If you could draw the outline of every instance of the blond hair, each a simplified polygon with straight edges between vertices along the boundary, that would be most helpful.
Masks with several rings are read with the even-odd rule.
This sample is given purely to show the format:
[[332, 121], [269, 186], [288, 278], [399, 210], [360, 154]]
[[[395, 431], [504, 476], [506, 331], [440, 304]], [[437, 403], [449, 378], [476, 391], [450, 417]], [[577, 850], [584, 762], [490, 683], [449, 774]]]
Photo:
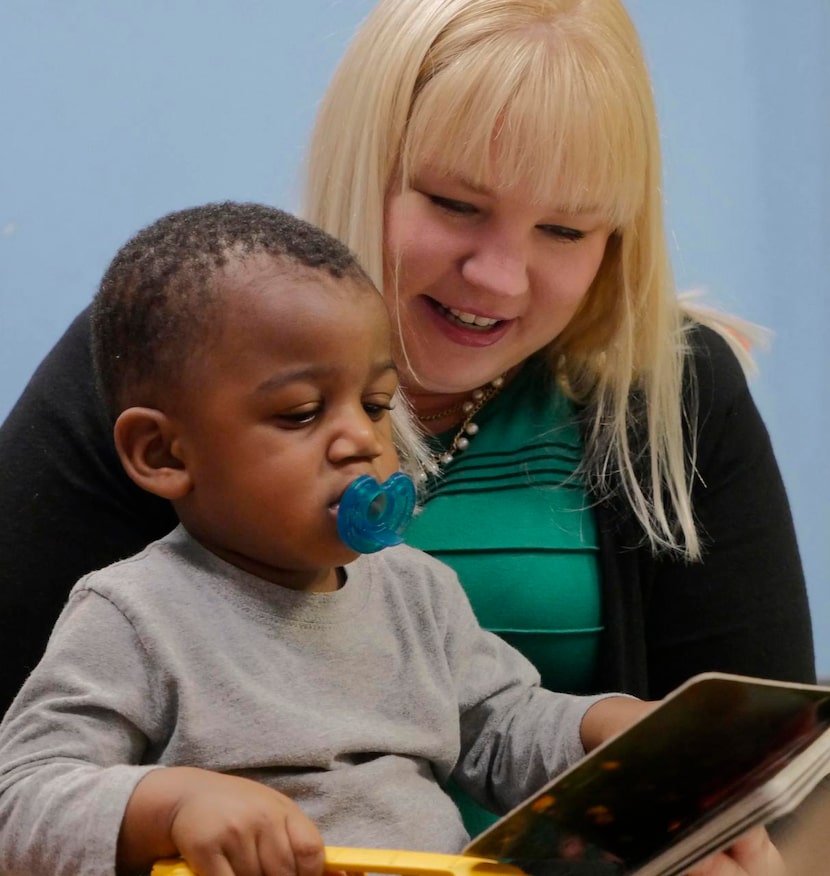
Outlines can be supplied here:
[[[349, 245], [379, 288], [384, 282], [383, 222], [385, 198], [392, 185], [406, 185], [413, 168], [425, 161], [449, 172], [462, 167], [465, 176], [492, 188], [532, 180], [537, 198], [567, 212], [598, 211], [613, 229], [600, 269], [576, 315], [544, 353], [563, 388], [590, 412], [583, 469], [591, 487], [601, 494], [621, 488], [654, 550], [668, 549], [693, 560], [702, 555], [691, 502], [696, 450], [694, 390], [684, 411], [683, 381], [690, 316], [721, 330], [736, 349], [742, 350], [718, 316], [677, 297], [665, 240], [658, 127], [650, 80], [635, 27], [618, 0], [380, 0], [350, 45], [322, 102], [308, 152], [305, 216]], [[643, 446], [632, 447], [630, 435], [644, 426], [647, 451], [643, 469]], [[684, 417], [692, 419], [692, 427], [684, 434]]]

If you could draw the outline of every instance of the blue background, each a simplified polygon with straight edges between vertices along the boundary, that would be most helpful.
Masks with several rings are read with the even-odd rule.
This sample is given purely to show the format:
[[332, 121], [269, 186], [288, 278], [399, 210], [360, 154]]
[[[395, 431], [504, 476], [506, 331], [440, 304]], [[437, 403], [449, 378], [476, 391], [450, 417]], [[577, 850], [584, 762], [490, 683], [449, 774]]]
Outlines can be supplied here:
[[[319, 98], [350, 35], [371, 6], [370, 0], [145, 0], [140, 4], [103, 0], [1, 0], [0, 21], [0, 419], [9, 411], [35, 366], [90, 297], [109, 260], [130, 234], [172, 209], [225, 198], [263, 201], [296, 210], [303, 150]], [[762, 355], [753, 390], [770, 429], [791, 498], [811, 595], [820, 672], [830, 677], [830, 463], [826, 446], [830, 429], [830, 162], [830, 3], [825, 0], [629, 0], [652, 68], [663, 131], [666, 198], [676, 274], [681, 287], [705, 287], [713, 301], [776, 330], [772, 350]]]

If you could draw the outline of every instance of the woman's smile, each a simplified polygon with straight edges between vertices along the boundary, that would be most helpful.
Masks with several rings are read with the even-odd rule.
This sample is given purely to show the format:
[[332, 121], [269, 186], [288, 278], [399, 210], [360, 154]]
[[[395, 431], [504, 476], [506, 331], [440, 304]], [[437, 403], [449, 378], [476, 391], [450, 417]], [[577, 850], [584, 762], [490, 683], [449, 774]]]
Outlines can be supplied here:
[[475, 313], [462, 311], [452, 308], [445, 307], [436, 301], [437, 308], [446, 315], [450, 321], [454, 321], [464, 327], [480, 331], [488, 331], [498, 324], [502, 320], [476, 315]]
[[510, 328], [512, 320], [488, 318], [471, 312], [448, 307], [428, 296], [423, 296], [423, 300], [427, 303], [432, 320], [437, 328], [453, 343], [476, 347], [484, 347], [492, 345], [501, 340]]

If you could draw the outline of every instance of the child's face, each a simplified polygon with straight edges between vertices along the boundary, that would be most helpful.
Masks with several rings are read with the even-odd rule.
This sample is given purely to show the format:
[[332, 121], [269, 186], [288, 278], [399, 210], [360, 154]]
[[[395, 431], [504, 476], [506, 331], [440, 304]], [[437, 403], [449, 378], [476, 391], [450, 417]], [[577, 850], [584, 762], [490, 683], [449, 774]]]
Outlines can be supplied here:
[[373, 288], [320, 271], [283, 266], [266, 256], [231, 265], [218, 277], [226, 303], [220, 306], [224, 329], [188, 367], [182, 391], [171, 416], [179, 430], [173, 452], [186, 465], [194, 486], [175, 506], [190, 532], [220, 557], [263, 578], [297, 589], [324, 590], [336, 587], [335, 567], [355, 559], [356, 554], [342, 543], [335, 528], [339, 498], [353, 480], [364, 473], [382, 482], [399, 468], [388, 411], [399, 382], [391, 357], [390, 327], [383, 300]]

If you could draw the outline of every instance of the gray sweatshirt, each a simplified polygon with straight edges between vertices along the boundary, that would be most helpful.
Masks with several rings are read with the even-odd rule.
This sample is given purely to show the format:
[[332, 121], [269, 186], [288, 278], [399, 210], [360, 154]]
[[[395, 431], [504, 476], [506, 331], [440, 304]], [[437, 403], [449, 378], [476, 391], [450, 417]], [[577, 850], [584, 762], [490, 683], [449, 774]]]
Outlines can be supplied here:
[[500, 810], [508, 809], [584, 754], [578, 730], [584, 712], [596, 699], [555, 694], [539, 687], [537, 671], [517, 651], [479, 627], [453, 571], [425, 554], [404, 546], [361, 557], [348, 566], [345, 586], [333, 593], [301, 593], [274, 585], [231, 566], [204, 549], [180, 528], [134, 557], [87, 576], [76, 585], [52, 635], [44, 658], [29, 678], [0, 727], [0, 873], [61, 876], [113, 874], [116, 842], [124, 808], [136, 784], [150, 769], [182, 764], [241, 775], [266, 783], [293, 798], [317, 824], [327, 844], [457, 852], [468, 839], [455, 806], [440, 786], [451, 776], [478, 801]]

